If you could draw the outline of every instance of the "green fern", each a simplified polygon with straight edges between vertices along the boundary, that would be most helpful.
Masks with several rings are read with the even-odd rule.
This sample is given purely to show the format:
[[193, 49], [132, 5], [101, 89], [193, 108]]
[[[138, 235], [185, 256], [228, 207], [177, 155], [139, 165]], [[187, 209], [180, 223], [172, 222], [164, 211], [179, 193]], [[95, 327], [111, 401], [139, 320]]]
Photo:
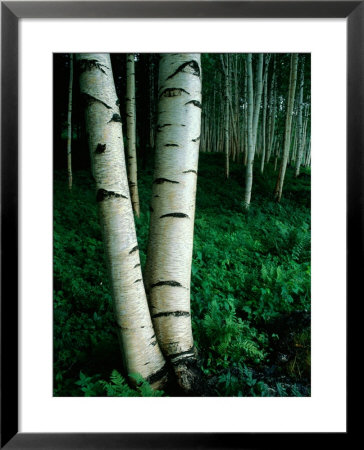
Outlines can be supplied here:
[[133, 380], [136, 384], [136, 390], [130, 388], [127, 382], [123, 376], [117, 371], [113, 370], [110, 378], [110, 382], [100, 381], [102, 385], [106, 392], [107, 396], [112, 397], [159, 397], [164, 395], [164, 391], [153, 390], [147, 381], [139, 374], [134, 373], [129, 375]]

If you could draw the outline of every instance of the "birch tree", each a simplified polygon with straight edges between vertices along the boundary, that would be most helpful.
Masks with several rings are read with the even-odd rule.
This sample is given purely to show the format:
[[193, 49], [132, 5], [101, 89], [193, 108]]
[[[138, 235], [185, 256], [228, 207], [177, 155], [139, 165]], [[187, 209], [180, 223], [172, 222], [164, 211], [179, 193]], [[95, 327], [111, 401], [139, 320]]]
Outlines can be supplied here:
[[291, 55], [290, 74], [289, 89], [287, 105], [285, 128], [285, 132], [283, 154], [280, 168], [275, 190], [274, 196], [278, 203], [280, 201], [282, 194], [285, 175], [289, 153], [291, 137], [292, 114], [293, 110], [296, 86], [297, 76], [298, 55], [299, 54], [295, 53]]
[[221, 64], [223, 71], [224, 75], [225, 93], [225, 114], [224, 131], [225, 131], [224, 135], [225, 139], [224, 143], [225, 153], [225, 179], [229, 178], [229, 144], [230, 132], [229, 103], [230, 80], [229, 65], [229, 54], [225, 54], [220, 56], [221, 60]]
[[264, 171], [264, 167], [266, 151], [266, 117], [267, 113], [268, 91], [268, 72], [270, 59], [270, 55], [267, 55], [265, 62], [264, 80], [263, 85], [264, 92], [263, 99], [263, 107], [262, 130], [262, 146], [261, 169], [261, 173], [265, 172]]
[[252, 62], [252, 54], [248, 54], [247, 57], [248, 83], [248, 151], [246, 169], [244, 203], [246, 208], [249, 208], [251, 198], [251, 194], [253, 179], [253, 167], [256, 143], [257, 139], [258, 122], [259, 118], [263, 84], [263, 54], [258, 54], [258, 61], [256, 78], [257, 84], [255, 95], [255, 100], [254, 97], [253, 83]]
[[126, 369], [128, 373], [139, 373], [156, 388], [161, 387], [166, 377], [166, 365], [155, 335], [148, 307], [141, 271], [138, 246], [128, 184], [124, 153], [121, 120], [109, 54], [78, 54], [80, 92], [85, 104], [85, 122], [93, 174], [96, 184], [97, 200], [105, 252], [109, 271], [116, 323]]
[[127, 72], [126, 103], [126, 124], [127, 146], [128, 175], [131, 200], [134, 213], [139, 218], [140, 212], [137, 178], [137, 165], [136, 142], [136, 123], [135, 100], [135, 67], [134, 54], [127, 54], [127, 62], [126, 64]]
[[296, 160], [295, 175], [297, 178], [300, 172], [300, 167], [302, 159], [304, 139], [303, 138], [303, 127], [302, 123], [303, 107], [303, 99], [304, 77], [304, 57], [302, 57], [301, 69], [300, 71], [299, 100], [299, 104], [298, 127], [298, 152]]
[[155, 162], [148, 250], [146, 272], [146, 283], [152, 318], [158, 341], [164, 354], [173, 365], [179, 383], [185, 391], [192, 390], [193, 372], [190, 367], [196, 359], [192, 333], [190, 305], [190, 287], [196, 188], [199, 146], [201, 129], [201, 69], [200, 54], [163, 54], [160, 59], [159, 72], [159, 96]]

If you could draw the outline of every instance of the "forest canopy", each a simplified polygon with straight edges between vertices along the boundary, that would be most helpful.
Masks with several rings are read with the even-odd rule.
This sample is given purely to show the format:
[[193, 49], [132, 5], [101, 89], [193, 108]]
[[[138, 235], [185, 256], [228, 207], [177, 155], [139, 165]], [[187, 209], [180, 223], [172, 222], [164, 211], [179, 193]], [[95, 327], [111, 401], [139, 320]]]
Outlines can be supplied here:
[[310, 290], [311, 58], [308, 54], [54, 54], [54, 396], [310, 396]]

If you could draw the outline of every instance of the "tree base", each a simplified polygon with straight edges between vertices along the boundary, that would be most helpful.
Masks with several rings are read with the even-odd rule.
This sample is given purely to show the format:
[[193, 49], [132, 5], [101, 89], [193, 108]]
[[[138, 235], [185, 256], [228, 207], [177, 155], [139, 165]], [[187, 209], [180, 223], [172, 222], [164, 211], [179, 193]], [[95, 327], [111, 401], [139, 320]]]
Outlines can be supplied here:
[[165, 386], [165, 390], [166, 394], [175, 397], [194, 397], [217, 396], [208, 384], [206, 379], [198, 364], [198, 360], [195, 358], [190, 358], [170, 365], [170, 372], [168, 385]]

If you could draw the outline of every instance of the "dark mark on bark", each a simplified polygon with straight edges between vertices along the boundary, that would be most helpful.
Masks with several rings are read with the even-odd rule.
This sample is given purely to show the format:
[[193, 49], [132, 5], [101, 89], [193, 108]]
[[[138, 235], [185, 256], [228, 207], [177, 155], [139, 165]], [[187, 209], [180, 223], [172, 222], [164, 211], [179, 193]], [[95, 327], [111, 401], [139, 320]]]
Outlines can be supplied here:
[[171, 280], [173, 281], [160, 281], [156, 283], [151, 285], [151, 289], [155, 287], [163, 286], [168, 285], [166, 286], [179, 287], [183, 287], [179, 282], [175, 281]]
[[177, 144], [166, 144], [163, 146], [168, 147], [179, 147], [179, 145]]
[[197, 176], [197, 171], [195, 170], [186, 170], [188, 171], [183, 171], [183, 173], [195, 173]]
[[106, 73], [103, 69], [103, 68], [110, 69], [105, 65], [100, 63], [95, 59], [89, 60], [91, 59], [82, 59], [80, 60], [79, 61], [79, 67], [80, 73], [82, 73], [86, 71], [90, 71], [93, 69], [97, 69], [106, 74]]
[[190, 73], [191, 74], [200, 77], [200, 69], [198, 64], [195, 60], [191, 60], [186, 62], [179, 66], [175, 72], [166, 79], [168, 80], [172, 78], [180, 72]]
[[151, 362], [146, 362], [148, 363], [144, 363], [144, 365], [147, 365]]
[[121, 194], [116, 193], [116, 192], [104, 190], [105, 189], [99, 189], [97, 192], [96, 201], [99, 202], [112, 198], [123, 198], [127, 199], [127, 197]]
[[115, 106], [119, 106], [120, 104], [120, 103], [119, 99], [117, 99], [115, 104], [117, 105]]
[[[171, 354], [167, 356], [171, 359], [173, 359], [186, 355], [190, 356], [188, 357], [193, 357], [195, 356], [194, 347], [193, 345], [189, 350], [174, 354]], [[180, 362], [180, 361], [181, 360], [177, 361]]]
[[185, 311], [174, 311], [170, 312], [166, 312], [158, 313], [152, 316], [153, 320], [155, 318], [171, 316], [178, 317], [189, 317], [190, 315], [190, 313]]
[[149, 210], [150, 212], [154, 212], [154, 209], [150, 206], [149, 205]]
[[163, 90], [160, 95], [159, 98], [163, 97], [161, 96], [168, 97], [181, 96], [183, 92], [189, 95], [191, 94], [182, 88], [167, 88]]
[[105, 152], [106, 148], [106, 144], [103, 144], [99, 143], [96, 148], [95, 153], [97, 154], [101, 154]]
[[156, 339], [155, 341], [151, 342], [149, 345], [155, 346], [157, 343]]
[[142, 264], [139, 263], [135, 265], [134, 268], [136, 268], [140, 266]]
[[115, 122], [120, 122], [120, 123], [122, 122], [121, 117], [119, 114], [115, 113], [114, 113], [112, 117], [108, 123]]
[[96, 98], [89, 94], [85, 93], [81, 93], [81, 97], [83, 101], [87, 106], [95, 102], [100, 103], [106, 107], [108, 109], [112, 109], [111, 107], [101, 100]]
[[200, 136], [194, 139], [192, 139], [192, 142], [196, 142], [200, 140]]
[[137, 250], [138, 250], [139, 246], [138, 248], [138, 244], [137, 246], [133, 247], [129, 253], [130, 254], [131, 254]]
[[189, 220], [189, 216], [183, 213], [175, 212], [177, 213], [171, 213], [160, 216], [160, 218], [172, 217], [177, 218], [188, 218]]
[[192, 100], [186, 103], [185, 104], [185, 105], [192, 104], [197, 107], [201, 109], [202, 109], [202, 106], [200, 102], [195, 100]]
[[159, 195], [154, 195], [154, 198], [159, 198]]
[[180, 184], [178, 183], [180, 182], [171, 180], [164, 178], [159, 178], [153, 181], [154, 184], [161, 184], [166, 182], [176, 184]]
[[142, 281], [142, 279], [138, 279], [133, 282], [136, 283]]
[[163, 129], [162, 128], [170, 126], [172, 126], [172, 124], [168, 123], [167, 124], [159, 125], [157, 125], [156, 131], [159, 132]]
[[168, 368], [166, 363], [162, 368], [146, 378], [146, 381], [151, 384], [152, 384], [160, 380], [165, 376], [166, 376], [168, 372]]

